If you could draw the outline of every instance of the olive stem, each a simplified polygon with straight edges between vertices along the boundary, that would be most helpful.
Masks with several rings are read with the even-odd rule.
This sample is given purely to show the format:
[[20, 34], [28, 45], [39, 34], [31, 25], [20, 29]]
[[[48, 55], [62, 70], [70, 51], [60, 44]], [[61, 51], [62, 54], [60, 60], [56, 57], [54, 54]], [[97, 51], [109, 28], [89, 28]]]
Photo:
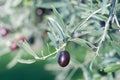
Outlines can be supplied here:
[[65, 47], [66, 45], [66, 43], [64, 44], [58, 49], [54, 52], [46, 56], [38, 58], [40, 59], [38, 60], [44, 60], [49, 57], [55, 54]]
[[[38, 60], [44, 60], [49, 57], [55, 54], [65, 47], [66, 45], [66, 43], [64, 44], [58, 49], [54, 52], [46, 56], [40, 57], [38, 57], [34, 59], [24, 60], [26, 59], [18, 59], [16, 60], [20, 63], [24, 63], [29, 64], [33, 63]], [[32, 53], [37, 54], [35, 52]], [[31, 48], [31, 50], [32, 50], [32, 49]], [[42, 53], [43, 55], [43, 52]]]

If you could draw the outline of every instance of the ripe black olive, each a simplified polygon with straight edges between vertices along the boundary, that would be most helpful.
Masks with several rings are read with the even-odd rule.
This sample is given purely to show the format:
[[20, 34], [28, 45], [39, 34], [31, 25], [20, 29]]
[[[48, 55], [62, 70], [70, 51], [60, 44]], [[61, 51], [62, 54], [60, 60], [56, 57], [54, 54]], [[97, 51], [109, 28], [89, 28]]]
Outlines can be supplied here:
[[52, 11], [52, 9], [44, 9], [44, 13], [46, 14], [50, 14]]
[[100, 21], [100, 23], [101, 27], [105, 27], [105, 23], [106, 25], [105, 21]]
[[70, 60], [70, 56], [68, 51], [62, 51], [59, 53], [58, 60], [58, 64], [62, 67], [64, 67], [68, 65]]
[[29, 37], [28, 41], [30, 44], [34, 44], [35, 40], [35, 36], [31, 35], [33, 36]]

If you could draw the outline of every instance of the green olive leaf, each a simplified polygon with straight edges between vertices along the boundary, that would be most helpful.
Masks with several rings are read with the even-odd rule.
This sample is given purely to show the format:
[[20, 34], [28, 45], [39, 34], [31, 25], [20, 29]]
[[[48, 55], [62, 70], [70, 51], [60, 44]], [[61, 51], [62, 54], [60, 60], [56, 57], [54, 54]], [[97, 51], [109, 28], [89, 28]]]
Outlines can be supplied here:
[[105, 68], [104, 69], [105, 72], [114, 72], [120, 69], [120, 64], [114, 64], [110, 65]]

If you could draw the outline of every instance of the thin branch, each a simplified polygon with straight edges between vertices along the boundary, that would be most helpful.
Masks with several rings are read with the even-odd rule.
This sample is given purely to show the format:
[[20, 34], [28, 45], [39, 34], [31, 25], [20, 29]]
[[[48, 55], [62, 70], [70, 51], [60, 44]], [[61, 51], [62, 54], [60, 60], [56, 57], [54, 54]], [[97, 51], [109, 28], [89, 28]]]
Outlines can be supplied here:
[[64, 44], [58, 49], [54, 52], [46, 56], [38, 58], [40, 59], [38, 60], [44, 60], [49, 57], [57, 53], [66, 46], [66, 43]]
[[95, 56], [92, 61], [90, 65], [90, 70], [92, 70], [92, 68], [94, 61], [95, 60], [98, 55], [99, 57], [99, 51], [101, 47], [104, 40], [105, 40], [108, 28], [109, 26], [111, 29], [112, 25], [112, 22], [114, 14], [114, 11], [116, 0], [112, 0], [111, 5], [110, 14], [109, 12], [109, 17], [105, 25], [105, 28], [103, 34], [99, 43], [97, 49], [95, 53], [96, 53]]
[[118, 27], [120, 28], [120, 25], [116, 15], [114, 15], [115, 20]]
[[[64, 43], [61, 47], [54, 52], [46, 56], [40, 57], [36, 59], [32, 60], [34, 59], [32, 59], [27, 60], [21, 59], [16, 60], [21, 63], [26, 63], [28, 64], [33, 63], [38, 60], [44, 60], [53, 55], [57, 53], [67, 45], [65, 44]], [[35, 54], [36, 54], [36, 53], [35, 52]], [[42, 54], [43, 54], [43, 53], [42, 52]], [[26, 62], [24, 62], [24, 61], [25, 61]]]
[[101, 35], [101, 39], [98, 45], [97, 49], [95, 53], [96, 53], [95, 56], [92, 61], [90, 65], [90, 70], [92, 70], [92, 68], [94, 61], [95, 60], [98, 55], [99, 57], [99, 51], [102, 45], [102, 42], [105, 40], [107, 32], [109, 25], [110, 20], [112, 16], [110, 16], [107, 21], [105, 25], [105, 27], [102, 37]]
[[111, 8], [110, 11], [109, 16], [111, 16], [110, 22], [109, 22], [111, 30], [112, 28], [112, 22], [114, 15], [115, 6], [116, 0], [112, 0], [111, 4]]
[[[79, 28], [85, 24], [93, 15], [101, 11], [103, 9], [101, 8], [97, 10], [87, 17], [83, 22], [78, 24], [78, 26], [76, 26], [72, 33], [73, 33]], [[109, 4], [105, 7], [108, 7], [112, 4]]]
[[28, 60], [22, 59], [17, 59], [17, 62], [27, 64], [31, 64], [35, 62], [37, 60], [32, 59]]

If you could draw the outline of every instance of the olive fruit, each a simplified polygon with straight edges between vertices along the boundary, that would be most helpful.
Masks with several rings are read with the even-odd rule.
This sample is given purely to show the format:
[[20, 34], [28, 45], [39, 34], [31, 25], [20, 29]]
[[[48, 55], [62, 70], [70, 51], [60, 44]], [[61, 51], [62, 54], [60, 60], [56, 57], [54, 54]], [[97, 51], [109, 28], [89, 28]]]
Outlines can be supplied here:
[[102, 27], [104, 27], [106, 23], [104, 22], [106, 21], [100, 21], [101, 28]]
[[118, 59], [120, 59], [120, 55], [117, 53], [115, 53], [114, 56], [115, 57]]
[[43, 12], [44, 11], [40, 8], [37, 8], [36, 11], [36, 15], [38, 16], [42, 16]]
[[7, 34], [9, 33], [9, 30], [7, 28], [3, 27], [1, 28], [0, 29], [0, 35], [4, 37], [8, 35]]
[[15, 42], [11, 42], [10, 46], [10, 50], [13, 51], [17, 50], [19, 47]]
[[28, 43], [33, 44], [35, 43], [35, 35], [34, 37], [33, 35], [29, 37], [28, 42]]
[[99, 69], [98, 68], [98, 73], [102, 76], [106, 76], [107, 74], [108, 73], [103, 70]]
[[62, 51], [59, 53], [58, 60], [58, 64], [62, 67], [64, 67], [68, 65], [70, 60], [70, 56], [68, 51]]
[[44, 9], [44, 13], [46, 14], [50, 14], [52, 11], [52, 9]]

